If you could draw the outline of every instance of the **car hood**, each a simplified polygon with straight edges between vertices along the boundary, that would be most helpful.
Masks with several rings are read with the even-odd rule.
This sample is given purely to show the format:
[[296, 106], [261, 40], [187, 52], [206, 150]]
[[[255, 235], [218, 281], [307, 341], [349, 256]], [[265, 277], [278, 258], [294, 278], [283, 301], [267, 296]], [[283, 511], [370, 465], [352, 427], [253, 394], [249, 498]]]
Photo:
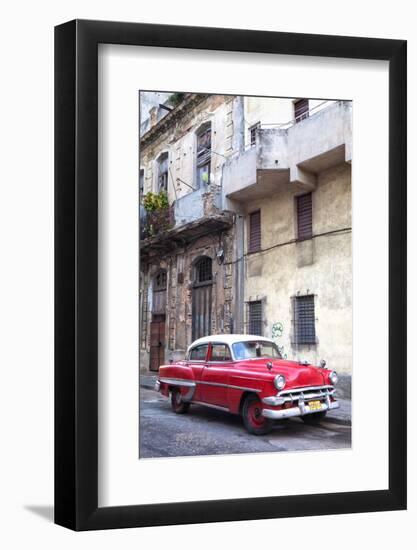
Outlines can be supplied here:
[[[233, 375], [238, 375], [238, 370], [240, 376], [251, 378], [261, 378], [265, 380], [272, 379], [279, 374], [285, 375], [286, 380], [286, 388], [313, 385], [321, 385], [325, 384], [325, 379], [324, 372], [320, 369], [311, 365], [302, 364], [298, 362], [278, 359], [261, 359], [257, 360], [240, 361]], [[272, 368], [268, 370], [267, 366], [268, 362], [272, 364]]]

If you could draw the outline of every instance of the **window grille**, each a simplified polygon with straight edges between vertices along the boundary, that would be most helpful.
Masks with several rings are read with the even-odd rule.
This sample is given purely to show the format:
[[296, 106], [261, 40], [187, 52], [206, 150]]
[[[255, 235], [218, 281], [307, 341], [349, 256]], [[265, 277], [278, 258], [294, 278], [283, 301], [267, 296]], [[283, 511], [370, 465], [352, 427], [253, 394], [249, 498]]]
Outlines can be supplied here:
[[167, 275], [166, 271], [161, 271], [155, 276], [154, 281], [154, 290], [166, 290], [167, 284]]
[[263, 324], [262, 305], [262, 301], [253, 301], [248, 303], [248, 329], [249, 329], [248, 333], [250, 334], [262, 336], [263, 334]]
[[294, 300], [295, 333], [295, 343], [298, 345], [312, 345], [316, 344], [315, 318], [314, 295], [307, 295], [303, 296], [296, 296]]
[[196, 282], [199, 283], [207, 282], [212, 280], [212, 262], [211, 258], [207, 257], [203, 257], [197, 262], [196, 267]]

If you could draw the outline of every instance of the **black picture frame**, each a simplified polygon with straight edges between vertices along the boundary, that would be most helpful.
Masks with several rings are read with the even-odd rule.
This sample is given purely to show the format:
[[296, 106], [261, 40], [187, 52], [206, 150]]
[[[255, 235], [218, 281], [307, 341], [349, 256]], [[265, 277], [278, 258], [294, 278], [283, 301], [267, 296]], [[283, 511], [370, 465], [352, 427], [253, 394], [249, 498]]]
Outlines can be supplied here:
[[[74, 20], [55, 27], [55, 373], [55, 523], [76, 530], [85, 530], [333, 514], [406, 509], [406, 40], [396, 40], [241, 30], [79, 20]], [[103, 43], [311, 56], [382, 60], [389, 61], [389, 404], [389, 488], [384, 490], [326, 494], [317, 494], [113, 507], [98, 507], [98, 351], [97, 347], [98, 325], [98, 58], [98, 45]]]

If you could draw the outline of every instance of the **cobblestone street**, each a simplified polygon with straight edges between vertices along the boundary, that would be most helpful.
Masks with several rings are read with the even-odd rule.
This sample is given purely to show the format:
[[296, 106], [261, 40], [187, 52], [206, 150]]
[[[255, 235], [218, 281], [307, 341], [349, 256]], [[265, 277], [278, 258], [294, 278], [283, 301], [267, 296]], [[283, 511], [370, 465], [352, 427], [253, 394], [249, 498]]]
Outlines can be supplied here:
[[187, 414], [180, 415], [172, 413], [169, 400], [148, 387], [140, 387], [140, 458], [200, 455], [231, 454], [265, 452], [302, 451], [351, 448], [350, 401], [341, 400], [341, 409], [331, 412], [319, 426], [308, 426], [299, 419], [292, 419], [281, 423], [277, 423], [272, 432], [264, 436], [253, 436], [246, 431], [239, 416], [197, 405], [192, 405]]

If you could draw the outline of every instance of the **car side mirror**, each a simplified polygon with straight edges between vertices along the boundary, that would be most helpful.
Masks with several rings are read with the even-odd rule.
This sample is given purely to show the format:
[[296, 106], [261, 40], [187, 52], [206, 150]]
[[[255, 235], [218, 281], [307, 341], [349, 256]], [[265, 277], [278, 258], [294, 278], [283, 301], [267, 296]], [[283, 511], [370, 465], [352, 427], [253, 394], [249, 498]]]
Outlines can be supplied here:
[[320, 368], [325, 368], [327, 363], [326, 362], [324, 359], [322, 359], [319, 364]]

